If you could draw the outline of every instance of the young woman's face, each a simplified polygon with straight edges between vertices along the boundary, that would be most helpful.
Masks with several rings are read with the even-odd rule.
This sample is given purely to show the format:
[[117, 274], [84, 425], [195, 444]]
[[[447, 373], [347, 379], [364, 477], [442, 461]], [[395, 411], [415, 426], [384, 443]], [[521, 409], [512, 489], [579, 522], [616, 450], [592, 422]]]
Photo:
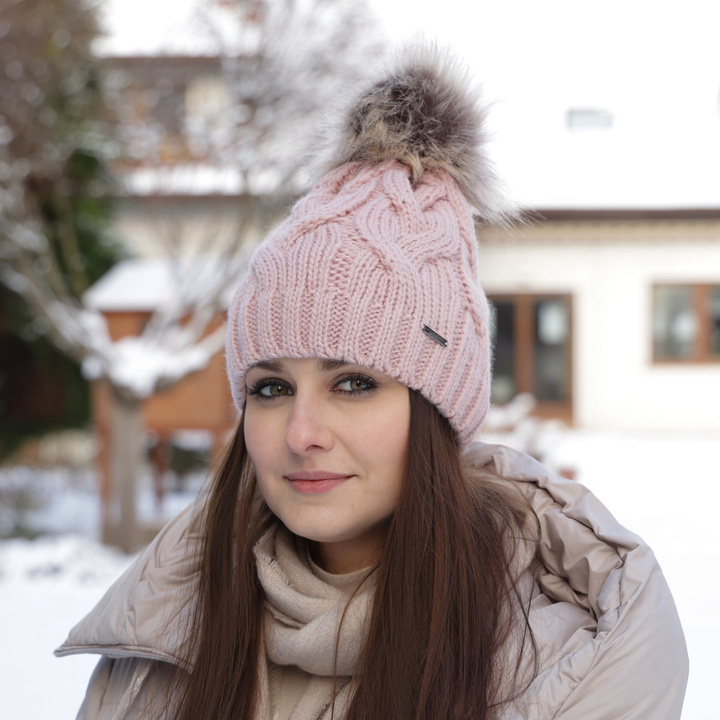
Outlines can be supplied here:
[[388, 522], [398, 502], [405, 463], [410, 421], [409, 391], [406, 386], [371, 368], [322, 359], [280, 359], [254, 365], [246, 374], [247, 398], [244, 421], [246, 445], [257, 476], [260, 491], [270, 509], [294, 533], [309, 540], [317, 561], [330, 572], [348, 572], [375, 562], [379, 555]]

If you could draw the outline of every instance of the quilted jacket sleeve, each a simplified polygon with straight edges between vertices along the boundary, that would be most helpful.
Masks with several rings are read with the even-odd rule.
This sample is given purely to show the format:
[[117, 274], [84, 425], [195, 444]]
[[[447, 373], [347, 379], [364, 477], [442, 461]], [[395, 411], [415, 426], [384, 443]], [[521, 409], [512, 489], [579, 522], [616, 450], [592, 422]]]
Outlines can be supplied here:
[[612, 629], [604, 632], [587, 673], [575, 682], [554, 717], [563, 720], [680, 720], [688, 672], [688, 660], [684, 637], [673, 601], [660, 568], [656, 565], [630, 608]]
[[167, 680], [171, 668], [165, 663], [135, 657], [121, 658], [111, 658], [103, 656], [99, 661], [91, 677], [84, 701], [77, 715], [77, 720], [137, 720], [158, 717], [157, 712], [159, 708], [156, 704], [159, 698], [163, 697], [161, 689]]
[[597, 498], [580, 483], [555, 477], [530, 457], [506, 447], [479, 445], [472, 449], [473, 461], [526, 496], [539, 521], [541, 567], [536, 577], [538, 596], [530, 610], [530, 621], [540, 652], [541, 665], [534, 682], [515, 710], [506, 713], [502, 720], [671, 720], [679, 720], [687, 681], [688, 661], [685, 640], [673, 598], [655, 556], [642, 539], [619, 524]]

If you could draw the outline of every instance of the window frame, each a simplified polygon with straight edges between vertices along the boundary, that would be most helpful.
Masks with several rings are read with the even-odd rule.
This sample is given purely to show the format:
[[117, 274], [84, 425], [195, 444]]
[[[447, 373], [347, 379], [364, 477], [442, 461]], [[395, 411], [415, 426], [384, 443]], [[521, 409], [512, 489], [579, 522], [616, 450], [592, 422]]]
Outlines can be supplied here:
[[[720, 291], [720, 281], [710, 282], [673, 282], [656, 282], [652, 284], [650, 304], [651, 309], [650, 320], [650, 331], [651, 357], [653, 365], [666, 366], [707, 365], [720, 364], [720, 355], [712, 355], [711, 350], [711, 325], [710, 302], [711, 293], [715, 290]], [[679, 288], [691, 290], [692, 305], [698, 324], [698, 330], [693, 346], [692, 353], [686, 357], [658, 357], [655, 333], [656, 291], [660, 288]]]
[[544, 418], [558, 418], [572, 425], [573, 419], [574, 393], [574, 349], [575, 339], [574, 316], [574, 297], [572, 293], [564, 292], [494, 292], [486, 290], [486, 295], [490, 303], [511, 301], [515, 306], [514, 345], [516, 349], [515, 380], [516, 394], [527, 392], [534, 393], [533, 307], [536, 301], [561, 300], [565, 302], [568, 310], [568, 321], [569, 333], [567, 345], [568, 399], [564, 401], [539, 401], [532, 414]]

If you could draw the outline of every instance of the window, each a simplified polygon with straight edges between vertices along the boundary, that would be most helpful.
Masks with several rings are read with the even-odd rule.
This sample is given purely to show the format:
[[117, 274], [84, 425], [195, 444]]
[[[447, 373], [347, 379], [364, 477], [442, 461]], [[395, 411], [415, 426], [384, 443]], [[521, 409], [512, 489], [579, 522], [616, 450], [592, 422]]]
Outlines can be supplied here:
[[571, 298], [567, 296], [533, 295], [522, 294], [506, 296], [496, 295], [490, 297], [492, 312], [492, 328], [494, 344], [494, 363], [492, 387], [493, 402], [500, 404], [508, 403], [517, 393], [531, 392], [538, 401], [537, 414], [570, 419], [572, 395], [571, 378]]
[[614, 120], [613, 114], [605, 110], [590, 108], [572, 108], [566, 111], [566, 127], [571, 131], [603, 131], [612, 129]]
[[720, 284], [664, 284], [653, 287], [653, 361], [658, 362], [720, 362]]

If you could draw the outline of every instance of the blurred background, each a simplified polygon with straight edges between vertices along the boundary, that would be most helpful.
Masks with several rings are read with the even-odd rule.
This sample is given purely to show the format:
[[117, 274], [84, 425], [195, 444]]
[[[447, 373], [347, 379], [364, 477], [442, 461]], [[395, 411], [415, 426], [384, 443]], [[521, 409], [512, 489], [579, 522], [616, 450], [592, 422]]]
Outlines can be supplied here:
[[493, 409], [480, 438], [518, 445], [560, 473], [589, 485], [622, 522], [652, 545], [673, 589], [691, 650], [691, 677], [683, 720], [720, 718], [711, 698], [720, 628], [715, 608], [720, 598], [720, 536], [716, 520], [720, 489], [720, 45], [716, 40], [720, 9], [711, 0], [602, 2], [506, 0], [409, 4], [400, 0], [5, 0], [0, 6], [0, 604], [4, 617], [0, 670], [8, 680], [7, 717], [48, 718], [74, 716], [94, 661], [86, 657], [54, 661], [50, 651], [166, 520], [196, 497], [235, 420], [222, 356], [224, 311], [252, 250], [308, 184], [308, 159], [326, 117], [366, 71], [390, 56], [398, 44], [421, 36], [453, 49], [468, 65], [489, 106], [490, 155], [523, 220], [509, 229], [479, 228], [480, 279], [493, 304], [495, 347]]

